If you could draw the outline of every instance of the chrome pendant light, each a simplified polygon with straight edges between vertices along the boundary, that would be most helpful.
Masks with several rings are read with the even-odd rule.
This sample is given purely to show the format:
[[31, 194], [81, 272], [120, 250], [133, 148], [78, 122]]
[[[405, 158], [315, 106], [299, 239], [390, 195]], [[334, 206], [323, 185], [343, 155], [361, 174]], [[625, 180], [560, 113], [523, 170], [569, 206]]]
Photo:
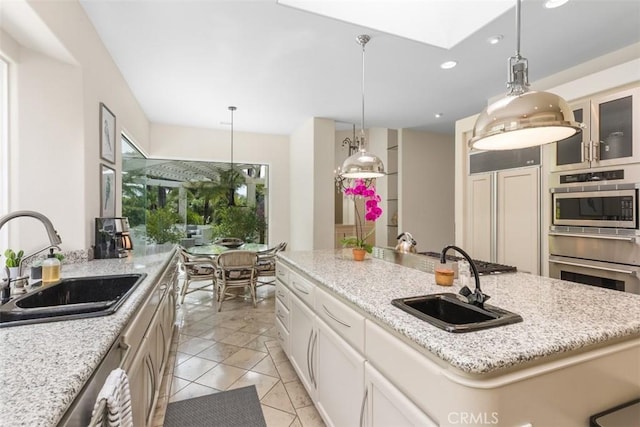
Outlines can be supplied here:
[[507, 85], [510, 91], [505, 97], [488, 106], [478, 117], [473, 130], [473, 136], [469, 143], [470, 147], [482, 150], [503, 150], [530, 147], [558, 141], [568, 138], [581, 131], [582, 124], [575, 121], [572, 109], [562, 97], [548, 92], [529, 91], [528, 72], [528, 60], [520, 55], [520, 16], [521, 0], [516, 1], [516, 31], [517, 43], [515, 56], [509, 58], [509, 79]]
[[360, 135], [355, 138], [358, 144], [359, 150], [354, 154], [348, 157], [343, 163], [341, 170], [341, 175], [345, 178], [374, 178], [381, 177], [385, 175], [383, 162], [375, 155], [366, 150], [366, 141], [364, 129], [364, 99], [365, 45], [371, 38], [367, 35], [359, 35], [356, 39], [358, 43], [362, 46], [362, 111]]

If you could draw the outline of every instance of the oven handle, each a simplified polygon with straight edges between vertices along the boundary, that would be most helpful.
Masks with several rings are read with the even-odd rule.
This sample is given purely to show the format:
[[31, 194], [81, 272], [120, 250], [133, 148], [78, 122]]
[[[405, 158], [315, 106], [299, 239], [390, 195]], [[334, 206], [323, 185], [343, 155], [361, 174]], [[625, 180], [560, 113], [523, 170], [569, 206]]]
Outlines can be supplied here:
[[570, 233], [552, 232], [548, 232], [549, 236], [570, 237], [592, 238], [599, 239], [603, 239], [623, 241], [627, 241], [631, 243], [636, 243], [636, 236], [618, 236], [598, 235], [586, 234]]
[[593, 269], [605, 271], [618, 273], [627, 274], [631, 276], [636, 276], [636, 271], [625, 270], [596, 266], [578, 263], [549, 259], [549, 262], [552, 263], [566, 265]]

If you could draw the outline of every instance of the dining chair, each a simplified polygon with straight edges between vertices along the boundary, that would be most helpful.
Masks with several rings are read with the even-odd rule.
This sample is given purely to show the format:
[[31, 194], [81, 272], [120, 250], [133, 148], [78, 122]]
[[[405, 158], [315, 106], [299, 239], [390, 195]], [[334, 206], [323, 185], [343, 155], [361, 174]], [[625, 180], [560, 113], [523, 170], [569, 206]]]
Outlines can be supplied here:
[[[180, 304], [184, 303], [185, 295], [199, 290], [215, 292], [215, 264], [211, 257], [204, 255], [195, 255], [190, 253], [183, 247], [178, 247], [180, 259], [179, 268], [185, 273], [185, 280], [180, 292], [181, 298]], [[189, 289], [191, 282], [201, 282], [208, 281], [206, 284], [190, 289]], [[210, 285], [212, 289], [207, 289]]]
[[214, 262], [216, 268], [215, 277], [215, 285], [218, 304], [218, 311], [221, 311], [223, 301], [228, 297], [235, 297], [238, 295], [228, 292], [232, 288], [249, 288], [254, 309], [256, 305], [257, 265], [257, 256], [256, 252], [239, 250], [229, 250], [218, 255]]
[[[257, 282], [258, 282], [257, 286], [270, 285], [275, 285], [276, 263], [276, 257], [277, 253], [286, 249], [287, 243], [282, 241], [281, 243], [271, 248], [257, 252], [258, 257], [257, 268], [258, 277]], [[263, 279], [267, 277], [270, 279]]]

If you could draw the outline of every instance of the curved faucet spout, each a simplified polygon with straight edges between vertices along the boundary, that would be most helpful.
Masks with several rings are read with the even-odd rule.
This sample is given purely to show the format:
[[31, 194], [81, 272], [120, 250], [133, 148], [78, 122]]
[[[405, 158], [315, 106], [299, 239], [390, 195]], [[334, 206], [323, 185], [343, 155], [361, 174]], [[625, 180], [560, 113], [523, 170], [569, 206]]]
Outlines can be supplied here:
[[48, 235], [50, 242], [51, 246], [56, 246], [62, 243], [61, 239], [50, 220], [47, 217], [40, 213], [33, 211], [23, 210], [25, 211], [16, 211], [8, 214], [0, 218], [0, 228], [9, 221], [15, 218], [22, 217], [31, 217], [39, 220], [44, 226]]
[[481, 290], [479, 275], [476, 265], [469, 255], [462, 249], [454, 245], [447, 245], [441, 252], [440, 261], [442, 264], [446, 263], [446, 253], [449, 249], [453, 249], [461, 254], [469, 263], [475, 279], [475, 291], [473, 292], [466, 286], [461, 289], [460, 293], [467, 298], [468, 301], [473, 304], [482, 307], [485, 301], [490, 298], [490, 296], [483, 294]]

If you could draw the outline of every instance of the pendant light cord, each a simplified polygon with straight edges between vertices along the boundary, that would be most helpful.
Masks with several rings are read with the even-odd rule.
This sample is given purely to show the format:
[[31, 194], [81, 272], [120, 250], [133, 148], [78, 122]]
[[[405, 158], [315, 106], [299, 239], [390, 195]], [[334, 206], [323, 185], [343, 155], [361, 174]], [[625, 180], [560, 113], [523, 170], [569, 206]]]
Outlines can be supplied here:
[[362, 46], [362, 72], [361, 103], [361, 128], [360, 137], [358, 141], [359, 149], [364, 152], [366, 146], [365, 135], [364, 128], [365, 130], [365, 124], [364, 120], [365, 114], [365, 47], [366, 43], [370, 40], [370, 36], [366, 35], [360, 35], [356, 37], [357, 42]]
[[233, 170], [234, 163], [233, 160], [233, 148], [234, 124], [234, 120], [233, 118], [234, 112], [237, 108], [234, 106], [229, 106], [228, 108], [231, 112], [231, 148], [231, 155], [230, 162], [231, 170]]
[[521, 0], [516, 0], [516, 56], [519, 60], [520, 56], [520, 50], [521, 28]]

